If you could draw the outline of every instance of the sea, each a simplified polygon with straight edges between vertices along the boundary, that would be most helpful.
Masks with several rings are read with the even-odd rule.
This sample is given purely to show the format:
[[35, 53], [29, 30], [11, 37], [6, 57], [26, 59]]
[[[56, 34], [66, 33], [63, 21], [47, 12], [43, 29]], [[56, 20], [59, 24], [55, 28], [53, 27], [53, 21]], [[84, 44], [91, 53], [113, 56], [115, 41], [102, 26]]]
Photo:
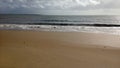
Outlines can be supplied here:
[[44, 31], [48, 31], [69, 32], [88, 32], [101, 33], [118, 34], [120, 35], [120, 16], [118, 15], [48, 15], [32, 14], [0, 14], [0, 30], [27, 30]]

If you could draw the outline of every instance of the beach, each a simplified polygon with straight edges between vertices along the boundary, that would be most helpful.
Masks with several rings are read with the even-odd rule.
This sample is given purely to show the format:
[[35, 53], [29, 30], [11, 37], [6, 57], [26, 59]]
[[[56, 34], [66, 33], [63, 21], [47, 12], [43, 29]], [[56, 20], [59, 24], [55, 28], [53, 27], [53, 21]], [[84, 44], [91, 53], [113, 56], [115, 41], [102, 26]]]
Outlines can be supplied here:
[[100, 33], [95, 33], [77, 32], [54, 32], [46, 31], [26, 31], [18, 30], [20, 31], [14, 30], [0, 30], [0, 68], [120, 68], [120, 35], [116, 35]]

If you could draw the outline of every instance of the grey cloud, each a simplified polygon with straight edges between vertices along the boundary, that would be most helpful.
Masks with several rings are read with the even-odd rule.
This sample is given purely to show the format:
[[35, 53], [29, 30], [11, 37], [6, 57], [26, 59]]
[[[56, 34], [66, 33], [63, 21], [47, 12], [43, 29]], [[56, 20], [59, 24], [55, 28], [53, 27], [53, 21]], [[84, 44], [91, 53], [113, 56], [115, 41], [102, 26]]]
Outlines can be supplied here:
[[119, 5], [120, 7], [120, 1], [118, 0], [114, 1], [116, 0], [0, 0], [0, 13], [6, 13], [4, 12], [9, 13], [30, 13], [35, 12], [33, 13], [38, 12], [43, 12], [47, 10], [61, 10], [65, 11], [68, 10], [66, 11], [71, 10], [76, 10], [74, 11], [79, 10], [79, 11], [86, 10], [86, 11], [89, 10], [104, 9], [109, 9], [110, 7], [110, 9], [114, 8], [112, 9], [118, 8], [116, 9], [120, 8]]
[[27, 8], [35, 8], [48, 9], [48, 8], [52, 9], [56, 9], [56, 8], [60, 9], [64, 9], [78, 6], [82, 6], [85, 7], [91, 5], [96, 5], [100, 4], [100, 1], [92, 0], [1, 0], [0, 3], [0, 7], [9, 8], [20, 8], [18, 7]]

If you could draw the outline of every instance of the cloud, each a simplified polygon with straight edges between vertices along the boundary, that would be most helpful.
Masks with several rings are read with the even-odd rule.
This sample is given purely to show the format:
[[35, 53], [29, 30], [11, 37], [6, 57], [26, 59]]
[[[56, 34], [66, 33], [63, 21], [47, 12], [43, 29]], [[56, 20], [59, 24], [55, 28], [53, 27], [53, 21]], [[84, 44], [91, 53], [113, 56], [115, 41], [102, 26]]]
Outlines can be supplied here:
[[100, 1], [92, 0], [83, 0], [85, 1], [79, 0], [75, 0], [78, 5], [87, 6], [92, 5], [96, 5], [100, 4]]
[[91, 5], [96, 5], [100, 4], [100, 1], [94, 0], [48, 0], [50, 1], [46, 0], [1, 0], [0, 3], [0, 7], [9, 8], [20, 8], [18, 7], [27, 8], [39, 8], [44, 9], [48, 8], [53, 9], [57, 8], [60, 9], [64, 9], [78, 6], [82, 6], [85, 7]]
[[120, 9], [120, 0], [115, 0], [117, 1], [111, 0], [0, 0], [0, 13], [39, 13], [37, 12], [43, 13], [48, 11], [49, 14], [49, 11], [47, 10], [53, 10], [57, 11], [55, 10], [59, 11], [58, 10], [66, 12], [64, 11], [85, 11], [94, 10], [98, 10], [99, 12], [99, 9], [103, 9], [104, 11], [104, 8], [106, 12], [107, 9]]

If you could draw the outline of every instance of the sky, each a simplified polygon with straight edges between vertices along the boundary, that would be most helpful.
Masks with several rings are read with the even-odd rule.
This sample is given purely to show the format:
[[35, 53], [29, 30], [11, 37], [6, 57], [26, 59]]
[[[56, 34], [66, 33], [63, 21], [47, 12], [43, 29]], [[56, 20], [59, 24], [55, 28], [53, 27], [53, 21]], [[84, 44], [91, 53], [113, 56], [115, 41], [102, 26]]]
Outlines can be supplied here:
[[0, 14], [38, 14], [53, 15], [120, 15], [120, 0], [0, 0]]

